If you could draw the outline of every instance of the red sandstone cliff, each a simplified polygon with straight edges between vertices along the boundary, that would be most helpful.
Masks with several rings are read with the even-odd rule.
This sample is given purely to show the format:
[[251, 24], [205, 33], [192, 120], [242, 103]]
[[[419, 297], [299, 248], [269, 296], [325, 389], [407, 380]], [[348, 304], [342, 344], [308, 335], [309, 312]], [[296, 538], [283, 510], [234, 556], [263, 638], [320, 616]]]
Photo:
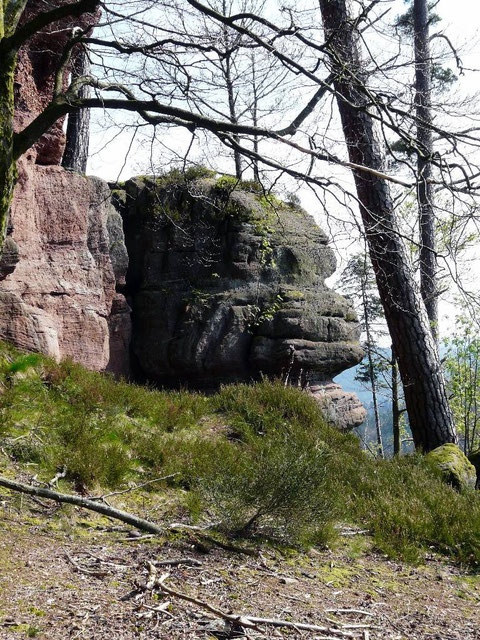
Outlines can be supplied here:
[[[19, 162], [19, 175], [10, 217], [10, 236], [6, 254], [2, 260], [2, 272], [9, 273], [0, 284], [0, 336], [23, 348], [41, 351], [57, 358], [71, 357], [90, 368], [101, 370], [108, 368], [120, 373], [127, 373], [130, 323], [129, 308], [122, 294], [116, 291], [124, 281], [128, 260], [122, 238], [120, 215], [111, 207], [109, 186], [101, 180], [67, 172], [59, 166], [65, 144], [62, 123], [57, 123]], [[93, 24], [95, 16], [87, 15], [81, 19], [65, 20], [55, 28], [36, 36], [20, 54], [16, 75], [16, 129], [20, 130], [41, 112], [51, 97], [53, 76], [60, 53], [72, 27]], [[40, 0], [31, 0], [27, 6], [28, 18], [35, 14], [41, 5]], [[15, 257], [14, 242], [19, 253]]]

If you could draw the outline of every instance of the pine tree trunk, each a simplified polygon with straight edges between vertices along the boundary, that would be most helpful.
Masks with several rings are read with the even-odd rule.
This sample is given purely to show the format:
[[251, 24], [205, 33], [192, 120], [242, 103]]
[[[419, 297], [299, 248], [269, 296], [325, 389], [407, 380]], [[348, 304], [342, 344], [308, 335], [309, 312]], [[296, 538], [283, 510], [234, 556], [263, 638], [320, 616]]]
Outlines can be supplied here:
[[2, 252], [6, 236], [9, 213], [16, 177], [16, 166], [13, 155], [13, 130], [14, 108], [14, 71], [16, 63], [16, 56], [11, 53], [3, 56], [0, 71], [0, 256]]
[[[88, 109], [81, 109], [71, 112], [68, 116], [67, 130], [66, 135], [66, 145], [62, 162], [62, 166], [67, 169], [84, 174], [86, 173], [89, 146], [90, 126], [90, 113]], [[82, 48], [76, 55], [72, 70], [72, 80], [89, 74], [90, 70], [90, 65], [86, 49]], [[90, 91], [90, 87], [84, 85], [79, 92], [79, 98], [85, 98], [89, 97]]]
[[415, 81], [416, 95], [415, 99], [417, 122], [417, 138], [420, 150], [417, 161], [418, 178], [417, 197], [419, 212], [420, 244], [420, 284], [421, 294], [426, 307], [434, 338], [438, 340], [437, 264], [436, 258], [434, 194], [433, 186], [430, 181], [432, 177], [432, 168], [431, 159], [433, 152], [433, 140], [430, 125], [432, 121], [431, 106], [431, 62], [429, 38], [428, 11], [427, 0], [414, 0]]
[[375, 369], [372, 354], [372, 348], [373, 342], [370, 329], [370, 321], [368, 311], [368, 306], [366, 298], [366, 290], [367, 258], [365, 253], [364, 270], [362, 280], [362, 293], [365, 325], [365, 329], [367, 344], [368, 372], [372, 393], [377, 444], [377, 452], [380, 458], [384, 458], [384, 451], [381, 424], [378, 403], [378, 398], [376, 380]]
[[401, 451], [400, 430], [400, 417], [399, 400], [398, 377], [398, 370], [396, 357], [394, 349], [392, 344], [391, 353], [391, 382], [392, 404], [392, 419], [393, 441], [393, 451], [394, 455], [399, 455]]
[[[379, 292], [398, 362], [412, 434], [416, 447], [426, 452], [446, 442], [456, 442], [456, 433], [447, 397], [439, 359], [425, 307], [418, 293], [407, 259], [403, 244], [396, 227], [393, 203], [388, 184], [384, 179], [356, 170], [354, 176], [364, 229]], [[364, 75], [357, 46], [354, 22], [348, 12], [346, 0], [319, 0], [331, 57], [332, 70], [337, 72], [335, 84], [338, 105], [350, 160], [382, 172], [384, 168], [381, 148], [375, 136], [374, 123], [366, 105], [371, 101], [365, 94], [363, 80]]]

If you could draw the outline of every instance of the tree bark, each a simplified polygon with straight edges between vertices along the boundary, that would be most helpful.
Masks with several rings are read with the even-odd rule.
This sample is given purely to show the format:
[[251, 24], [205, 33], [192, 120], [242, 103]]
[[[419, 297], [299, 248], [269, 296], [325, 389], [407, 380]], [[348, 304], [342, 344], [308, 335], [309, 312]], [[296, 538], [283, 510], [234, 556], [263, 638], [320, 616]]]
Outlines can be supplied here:
[[[456, 433], [447, 397], [439, 359], [425, 307], [419, 295], [396, 224], [394, 208], [388, 184], [385, 179], [354, 170], [354, 176], [362, 220], [381, 301], [398, 361], [412, 433], [416, 447], [426, 452], [447, 442], [456, 442]], [[384, 171], [382, 150], [375, 135], [373, 119], [367, 110], [370, 100], [365, 91], [364, 75], [356, 39], [355, 24], [347, 9], [347, 0], [319, 0], [332, 68], [337, 74], [334, 83], [342, 125], [350, 159], [354, 163], [366, 165], [380, 172]]]
[[[90, 113], [89, 109], [79, 109], [69, 113], [66, 134], [66, 145], [62, 161], [62, 166], [67, 169], [84, 174], [86, 173], [89, 146], [90, 128]], [[87, 51], [83, 46], [75, 57], [72, 69], [72, 81], [80, 77], [89, 75], [90, 71], [90, 64]], [[90, 87], [84, 84], [79, 92], [79, 98], [88, 98], [91, 92]]]
[[394, 455], [399, 455], [401, 451], [400, 428], [400, 414], [399, 403], [398, 380], [398, 372], [397, 361], [394, 349], [392, 344], [391, 351], [391, 382], [392, 404], [392, 419], [393, 441], [393, 451]]
[[414, 0], [414, 28], [416, 108], [417, 124], [417, 139], [420, 152], [417, 157], [418, 182], [417, 187], [417, 198], [419, 213], [420, 247], [420, 289], [430, 322], [434, 339], [438, 341], [437, 262], [436, 257], [434, 191], [431, 183], [432, 169], [433, 140], [430, 126], [432, 122], [431, 103], [431, 62], [429, 36], [429, 29], [427, 0]]
[[[6, 235], [9, 213], [16, 177], [16, 165], [13, 154], [13, 130], [14, 108], [14, 71], [16, 63], [16, 55], [10, 52], [3, 56], [0, 73], [0, 256], [2, 251]], [[0, 47], [0, 57], [2, 52]]]

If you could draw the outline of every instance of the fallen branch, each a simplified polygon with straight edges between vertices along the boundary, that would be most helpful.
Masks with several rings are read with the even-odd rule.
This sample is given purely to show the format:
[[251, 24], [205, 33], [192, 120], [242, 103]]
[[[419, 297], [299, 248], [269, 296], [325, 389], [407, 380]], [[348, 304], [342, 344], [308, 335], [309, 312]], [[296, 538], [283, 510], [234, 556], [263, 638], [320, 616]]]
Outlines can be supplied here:
[[0, 477], [0, 485], [10, 490], [38, 497], [49, 499], [59, 503], [73, 504], [73, 505], [94, 511], [111, 518], [119, 520], [135, 527], [140, 530], [147, 531], [151, 533], [160, 534], [164, 533], [164, 529], [152, 522], [108, 505], [81, 497], [69, 494], [62, 494], [50, 489], [32, 486]]
[[54, 477], [48, 482], [48, 486], [51, 487], [58, 486], [58, 480], [59, 480], [66, 477], [67, 472], [67, 468], [63, 467], [60, 471], [58, 471]]
[[[338, 640], [338, 636], [352, 638], [356, 637], [353, 634], [347, 631], [316, 625], [277, 619], [272, 619], [256, 617], [248, 615], [232, 614], [226, 612], [206, 602], [184, 593], [175, 590], [165, 585], [165, 581], [169, 576], [169, 574], [164, 574], [156, 582], [155, 586], [159, 588], [167, 594], [192, 603], [210, 612], [234, 625], [238, 625], [246, 628], [250, 628], [259, 631], [258, 625], [263, 625], [277, 627], [289, 628], [297, 630], [305, 630], [332, 634], [336, 636], [335, 640]], [[149, 576], [152, 576], [152, 563], [149, 563]], [[332, 636], [327, 637], [332, 638]]]
[[363, 615], [370, 616], [374, 616], [375, 614], [371, 612], [363, 610], [353, 609], [326, 609], [325, 611], [328, 613], [349, 613]]
[[[162, 575], [156, 582], [156, 586], [166, 593], [197, 605], [223, 619], [235, 626], [240, 626], [260, 631], [257, 625], [247, 618], [240, 615], [230, 614], [221, 610], [206, 602], [200, 600], [194, 597], [177, 591], [168, 587], [164, 584], [165, 580], [169, 577], [169, 573]], [[149, 572], [152, 573], [152, 563], [149, 563]]]
[[257, 624], [301, 630], [325, 632], [338, 635], [344, 637], [354, 638], [355, 637], [352, 633], [338, 629], [305, 623], [295, 622], [279, 619], [272, 619], [249, 616], [247, 616], [247, 619]]
[[179, 558], [170, 560], [156, 561], [153, 563], [156, 567], [169, 566], [177, 566], [183, 564], [194, 566], [202, 566], [203, 564], [202, 562], [196, 559], [192, 558], [185, 557], [183, 558]]

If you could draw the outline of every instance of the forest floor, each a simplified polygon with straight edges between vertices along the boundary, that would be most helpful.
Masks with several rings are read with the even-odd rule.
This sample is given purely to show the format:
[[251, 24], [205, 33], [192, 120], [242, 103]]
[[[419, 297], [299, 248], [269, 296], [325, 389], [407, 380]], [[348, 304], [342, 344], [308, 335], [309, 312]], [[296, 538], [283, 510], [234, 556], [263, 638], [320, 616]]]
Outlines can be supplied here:
[[[301, 553], [264, 546], [257, 557], [226, 551], [216, 547], [201, 553], [187, 536], [171, 536], [167, 538], [130, 538], [128, 531], [106, 519], [75, 508], [49, 509], [25, 499], [4, 494], [0, 498], [0, 640], [36, 637], [50, 640], [81, 639], [148, 639], [283, 638], [384, 640], [480, 640], [480, 577], [445, 562], [432, 554], [419, 566], [396, 562], [374, 552], [369, 537], [361, 534], [342, 537], [336, 549]], [[146, 587], [152, 564], [174, 561], [171, 566], [157, 566], [158, 574], [170, 573], [164, 585], [227, 612], [321, 626], [326, 630], [305, 630], [258, 625], [258, 629], [226, 631], [225, 621], [196, 603]]]

